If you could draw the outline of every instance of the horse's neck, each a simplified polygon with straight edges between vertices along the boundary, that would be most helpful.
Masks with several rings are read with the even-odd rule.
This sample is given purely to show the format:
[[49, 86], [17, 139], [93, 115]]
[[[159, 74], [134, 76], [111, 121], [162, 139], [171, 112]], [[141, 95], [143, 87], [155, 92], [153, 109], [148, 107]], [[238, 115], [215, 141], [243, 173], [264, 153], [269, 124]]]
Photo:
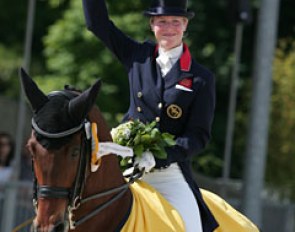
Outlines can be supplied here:
[[97, 106], [94, 106], [91, 110], [88, 116], [90, 121], [93, 122], [95, 122], [97, 125], [97, 130], [99, 141], [105, 142], [106, 141], [112, 141], [112, 138], [110, 134], [110, 130], [105, 119]]
[[[89, 182], [94, 182], [90, 184], [97, 186], [99, 189], [104, 190], [114, 187], [124, 183], [124, 180], [121, 169], [120, 170], [118, 159], [115, 155], [111, 154], [112, 155], [107, 155], [102, 158], [101, 166], [98, 171], [90, 175]], [[103, 116], [98, 107], [94, 106], [89, 114], [89, 118], [91, 122], [95, 122], [97, 125], [97, 134], [99, 142], [106, 142], [113, 141], [110, 134], [110, 130]], [[89, 191], [94, 188], [90, 187]]]
[[[91, 173], [87, 179], [86, 184], [84, 191], [83, 197], [91, 196], [123, 185], [125, 182], [122, 173], [118, 164], [118, 160], [115, 155], [111, 154], [102, 158], [101, 166], [95, 173]], [[77, 228], [77, 231], [82, 232], [86, 227], [88, 232], [96, 232], [99, 227], [99, 231], [116, 231], [118, 227], [122, 222], [122, 221], [128, 214], [131, 203], [132, 197], [130, 189], [121, 197], [117, 200], [112, 203], [106, 208], [89, 220], [85, 222], [84, 229]], [[77, 212], [77, 219], [82, 217], [92, 212], [100, 206], [108, 202], [118, 193], [114, 193], [89, 202], [82, 205]]]
[[119, 164], [117, 156], [113, 154], [111, 154], [103, 157], [102, 158], [101, 165], [97, 171], [93, 173], [90, 174], [87, 179], [85, 190], [85, 194], [90, 195], [92, 195], [98, 192], [100, 192], [113, 188], [117, 187], [125, 183]]
[[[121, 186], [126, 183], [125, 181], [120, 168], [117, 156], [113, 154], [102, 157], [101, 165], [97, 171], [93, 173], [90, 173], [87, 179], [83, 195], [84, 197], [93, 195], [111, 189]], [[88, 222], [87, 227], [88, 231], [97, 231], [97, 228], [100, 228], [100, 231], [115, 231], [115, 230], [125, 216], [129, 209], [131, 202], [132, 197], [129, 189], [122, 197], [113, 203]], [[94, 107], [90, 113], [89, 117], [90, 121], [98, 123], [97, 124], [99, 141], [103, 142], [112, 140], [110, 135], [110, 131], [102, 115], [96, 106]], [[78, 214], [82, 214], [78, 216], [84, 216], [85, 212], [89, 213], [100, 205], [109, 201], [115, 194], [112, 194], [107, 196], [91, 201], [83, 206]]]

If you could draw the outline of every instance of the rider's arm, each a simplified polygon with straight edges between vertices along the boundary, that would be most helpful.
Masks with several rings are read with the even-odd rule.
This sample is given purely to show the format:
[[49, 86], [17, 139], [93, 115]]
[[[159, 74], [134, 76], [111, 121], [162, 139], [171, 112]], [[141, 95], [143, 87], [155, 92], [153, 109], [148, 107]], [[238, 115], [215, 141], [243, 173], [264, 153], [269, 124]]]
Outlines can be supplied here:
[[119, 60], [122, 63], [127, 67], [131, 66], [133, 59], [133, 52], [139, 49], [140, 44], [124, 34], [117, 28], [109, 18], [107, 8], [104, 0], [83, 0], [84, 15], [86, 20], [87, 28], [95, 34], [115, 55]]

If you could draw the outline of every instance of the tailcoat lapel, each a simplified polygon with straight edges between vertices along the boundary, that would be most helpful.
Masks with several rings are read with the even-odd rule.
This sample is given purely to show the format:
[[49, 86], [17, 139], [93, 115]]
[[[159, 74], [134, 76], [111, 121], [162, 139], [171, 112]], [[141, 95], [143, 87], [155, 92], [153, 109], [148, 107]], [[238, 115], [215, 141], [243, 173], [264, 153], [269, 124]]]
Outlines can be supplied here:
[[176, 85], [179, 82], [184, 79], [188, 78], [192, 78], [193, 76], [193, 74], [192, 73], [181, 70], [180, 65], [180, 61], [178, 61], [167, 74], [164, 79], [165, 81], [165, 86], [164, 84], [165, 89], [171, 88], [171, 87]]
[[155, 89], [156, 94], [159, 98], [160, 101], [162, 98], [163, 92], [163, 88], [164, 82], [161, 72], [161, 70], [158, 64], [157, 64], [155, 59], [153, 60], [154, 64], [153, 63], [154, 70], [152, 71], [156, 72], [154, 76]]
[[165, 79], [165, 89], [170, 88], [170, 87], [175, 85], [180, 81], [187, 78], [191, 78], [194, 76], [192, 72], [191, 73], [192, 58], [189, 50], [186, 44], [183, 44], [183, 53], [179, 60], [177, 61], [171, 69], [166, 75], [164, 79]]

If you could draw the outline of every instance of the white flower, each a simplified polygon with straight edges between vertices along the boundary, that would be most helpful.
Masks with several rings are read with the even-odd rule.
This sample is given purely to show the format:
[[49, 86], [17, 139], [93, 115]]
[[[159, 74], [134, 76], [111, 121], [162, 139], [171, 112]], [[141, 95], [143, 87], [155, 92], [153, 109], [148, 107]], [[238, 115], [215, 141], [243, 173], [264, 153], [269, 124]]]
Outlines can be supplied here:
[[139, 165], [137, 166], [141, 169], [145, 168], [145, 172], [150, 172], [153, 167], [155, 167], [156, 164], [154, 156], [151, 151], [144, 151], [141, 157], [136, 157], [135, 160], [134, 165]]
[[112, 128], [110, 134], [111, 132], [111, 135], [113, 139], [114, 141], [117, 135], [117, 128]]
[[129, 139], [131, 134], [131, 130], [129, 128], [125, 128], [127, 129], [124, 129], [123, 134], [124, 139]]
[[116, 128], [112, 128], [111, 132], [110, 132], [112, 137], [114, 141], [118, 141], [120, 138], [128, 140], [129, 139], [131, 134], [131, 130], [133, 122], [130, 121], [123, 124], [121, 124], [117, 127]]

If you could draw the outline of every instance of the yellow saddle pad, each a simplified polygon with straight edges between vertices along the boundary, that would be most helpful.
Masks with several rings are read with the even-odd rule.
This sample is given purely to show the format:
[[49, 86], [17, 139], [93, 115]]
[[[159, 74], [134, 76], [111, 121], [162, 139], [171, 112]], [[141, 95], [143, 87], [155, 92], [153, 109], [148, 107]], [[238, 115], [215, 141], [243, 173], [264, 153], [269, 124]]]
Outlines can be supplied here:
[[146, 183], [142, 181], [137, 181], [130, 186], [133, 196], [133, 203], [131, 212], [129, 217], [127, 221], [121, 231], [126, 232], [185, 232], [184, 222], [179, 214], [167, 200], [163, 198], [161, 194], [152, 187]]
[[[184, 223], [178, 212], [174, 208], [160, 193], [147, 183], [139, 180], [130, 186], [133, 196], [133, 205], [128, 219], [120, 232], [153, 232], [157, 231], [166, 232], [185, 232], [185, 227]], [[220, 226], [213, 232], [259, 232], [258, 228], [246, 217], [240, 213], [219, 196], [207, 190], [201, 189], [202, 197]]]
[[224, 200], [222, 198], [215, 194], [206, 190], [202, 189], [201, 188], [201, 192], [204, 200], [207, 205], [212, 213], [219, 224], [219, 227], [213, 232], [257, 232], [259, 231], [257, 227], [246, 217], [236, 210]]

